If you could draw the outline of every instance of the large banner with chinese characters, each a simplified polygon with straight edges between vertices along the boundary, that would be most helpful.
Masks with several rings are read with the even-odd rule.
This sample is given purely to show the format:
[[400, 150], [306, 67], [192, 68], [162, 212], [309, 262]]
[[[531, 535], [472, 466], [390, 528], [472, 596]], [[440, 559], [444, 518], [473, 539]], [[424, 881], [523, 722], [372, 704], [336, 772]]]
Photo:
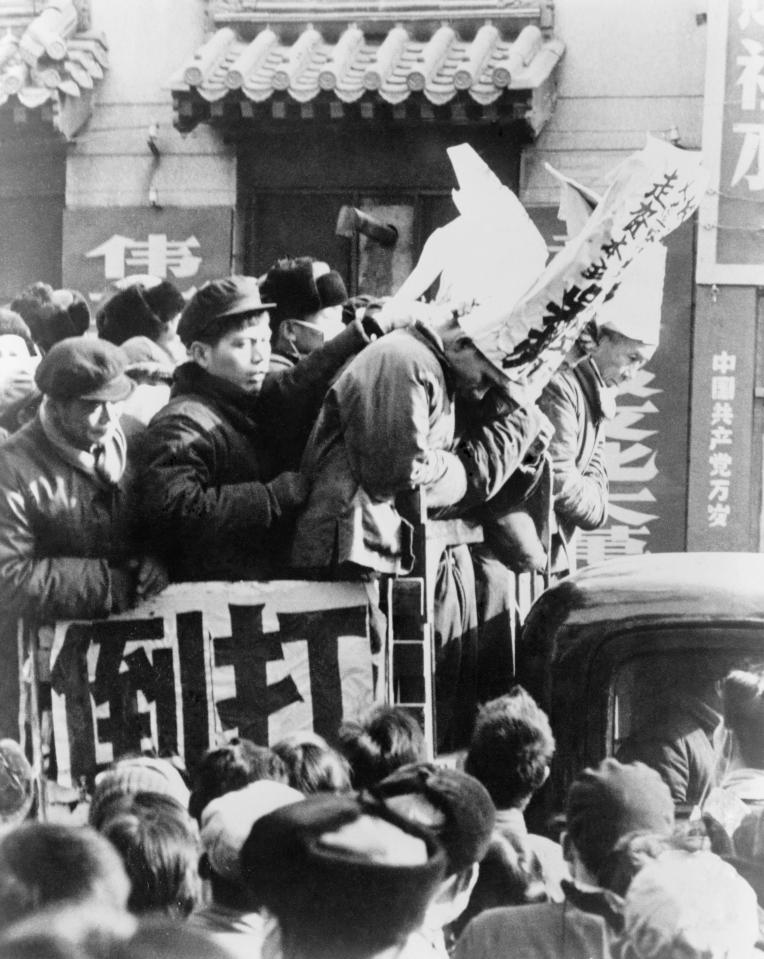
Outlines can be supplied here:
[[63, 285], [79, 290], [87, 297], [92, 308], [96, 307], [105, 290], [114, 282], [134, 274], [150, 274], [172, 282], [187, 296], [207, 280], [227, 275], [231, 272], [232, 211], [229, 207], [155, 209], [147, 205], [142, 207], [75, 208], [64, 211], [63, 234]]
[[764, 97], [764, 0], [713, 0], [708, 6], [708, 47], [704, 104], [703, 161], [710, 174], [709, 189], [701, 205], [698, 253], [697, 282], [704, 284], [718, 283], [764, 285]]
[[276, 581], [264, 582], [172, 584], [158, 597], [125, 614], [98, 621], [57, 622], [51, 656], [53, 726], [59, 781], [65, 785], [93, 774], [123, 753], [154, 748], [162, 754], [177, 754], [190, 766], [211, 746], [237, 735], [265, 745], [276, 741], [289, 732], [307, 730], [333, 737], [343, 716], [356, 716], [372, 701], [372, 668], [367, 626], [367, 596], [361, 584]]

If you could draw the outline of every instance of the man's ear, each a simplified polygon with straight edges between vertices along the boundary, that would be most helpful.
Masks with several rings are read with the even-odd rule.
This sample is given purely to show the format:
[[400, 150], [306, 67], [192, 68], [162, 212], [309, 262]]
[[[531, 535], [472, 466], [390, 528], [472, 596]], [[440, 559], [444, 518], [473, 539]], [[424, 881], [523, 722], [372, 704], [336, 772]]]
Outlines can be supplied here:
[[293, 322], [288, 319], [281, 321], [279, 328], [279, 335], [283, 337], [288, 341], [293, 344], [296, 342], [297, 336]]
[[207, 368], [209, 364], [209, 357], [211, 349], [210, 345], [199, 341], [194, 341], [188, 348], [188, 353], [191, 359], [203, 368]]

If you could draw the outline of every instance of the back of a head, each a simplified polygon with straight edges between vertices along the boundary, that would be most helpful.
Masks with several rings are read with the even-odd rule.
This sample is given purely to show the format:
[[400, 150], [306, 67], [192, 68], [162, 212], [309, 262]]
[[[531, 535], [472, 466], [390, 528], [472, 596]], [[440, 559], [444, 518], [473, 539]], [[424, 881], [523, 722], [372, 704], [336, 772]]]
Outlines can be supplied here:
[[240, 855], [243, 876], [256, 898], [278, 918], [285, 956], [292, 947], [299, 955], [310, 955], [318, 959], [368, 957], [399, 944], [422, 923], [426, 909], [444, 874], [444, 853], [428, 829], [413, 825], [377, 803], [360, 797], [321, 795], [286, 806], [256, 821]]
[[80, 336], [87, 330], [90, 320], [90, 313], [86, 301], [76, 290], [54, 290], [48, 283], [38, 282], [29, 286], [11, 302], [11, 309], [21, 315], [29, 328], [34, 341], [45, 353], [57, 342], [71, 337]]
[[550, 763], [555, 751], [555, 742], [547, 715], [523, 688], [516, 686], [507, 694], [485, 704], [479, 711], [465, 763], [465, 770], [476, 778], [485, 786], [498, 809], [522, 807], [546, 780]]
[[[158, 916], [143, 919], [134, 934], [130, 937], [114, 944], [106, 959], [231, 959], [231, 952], [209, 935], [184, 923]], [[253, 952], [252, 959], [257, 959], [257, 955]]]
[[287, 784], [288, 776], [282, 760], [269, 748], [256, 745], [248, 739], [239, 739], [208, 751], [202, 759], [193, 774], [193, 787], [189, 801], [189, 812], [198, 822], [206, 805], [212, 800], [232, 791], [241, 789], [249, 783], [264, 779]]
[[58, 905], [35, 911], [0, 934], [0, 959], [111, 959], [113, 949], [120, 943], [130, 938], [136, 931], [137, 919], [125, 911], [106, 908], [100, 905], [96, 909], [89, 903]]
[[643, 831], [668, 836], [674, 827], [674, 806], [668, 787], [656, 771], [639, 762], [624, 764], [608, 757], [596, 768], [587, 768], [578, 775], [569, 788], [566, 804], [566, 825], [568, 838], [574, 845], [583, 863], [593, 876], [598, 877], [608, 856], [620, 838], [631, 832]]
[[764, 769], [764, 672], [757, 671], [733, 670], [724, 680], [722, 686], [722, 706], [725, 726], [734, 733], [744, 763], [748, 766], [759, 769]]
[[95, 909], [100, 907], [123, 910], [127, 902], [130, 886], [122, 861], [109, 842], [89, 827], [72, 827], [54, 823], [30, 822], [18, 826], [0, 839], [0, 928], [49, 905], [69, 903], [90, 903]]
[[383, 704], [378, 704], [357, 720], [343, 722], [338, 735], [340, 751], [349, 763], [352, 783], [355, 789], [367, 788], [377, 783], [402, 766], [424, 760], [424, 737], [420, 726], [412, 714], [402, 707]]
[[130, 797], [125, 797], [120, 805], [110, 807], [109, 815], [102, 824], [100, 831], [113, 845], [121, 856], [132, 885], [128, 906], [131, 912], [138, 914], [154, 911], [163, 911], [169, 915], [182, 917], [190, 913], [199, 899], [200, 885], [198, 873], [199, 843], [196, 825], [187, 812], [176, 800], [160, 794], [143, 793]]
[[631, 883], [624, 904], [624, 935], [615, 954], [624, 959], [741, 959], [754, 955], [754, 946], [758, 937], [758, 921], [755, 895], [749, 885], [737, 875], [732, 867], [711, 852], [670, 850], [644, 866]]
[[281, 759], [287, 772], [288, 784], [305, 795], [317, 793], [340, 793], [349, 791], [351, 787], [349, 770], [345, 759], [320, 737], [314, 735], [307, 738], [296, 736], [285, 738], [272, 747], [274, 753]]
[[473, 777], [465, 772], [424, 763], [403, 766], [369, 791], [386, 807], [409, 822], [429, 829], [443, 845], [447, 856], [447, 874], [460, 874], [482, 860], [488, 849], [495, 821], [495, 809], [487, 790]]
[[131, 796], [145, 792], [167, 795], [178, 802], [185, 810], [188, 806], [190, 793], [179, 771], [170, 760], [147, 756], [127, 756], [119, 759], [97, 776], [89, 812], [89, 823], [99, 830], [112, 802], [124, 796]]

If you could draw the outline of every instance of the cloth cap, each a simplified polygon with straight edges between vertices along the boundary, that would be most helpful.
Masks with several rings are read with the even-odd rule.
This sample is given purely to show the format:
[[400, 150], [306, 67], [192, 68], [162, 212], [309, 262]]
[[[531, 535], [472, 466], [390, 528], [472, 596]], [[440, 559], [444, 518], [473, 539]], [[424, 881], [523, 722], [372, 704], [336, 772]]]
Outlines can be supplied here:
[[485, 787], [474, 777], [458, 770], [438, 767], [424, 762], [401, 767], [370, 790], [372, 794], [387, 806], [408, 820], [433, 832], [445, 848], [450, 873], [458, 873], [483, 859], [488, 849], [495, 821], [495, 807]]
[[190, 793], [179, 772], [167, 759], [140, 756], [120, 760], [110, 769], [104, 771], [97, 776], [91, 804], [90, 815], [91, 822], [98, 822], [99, 810], [115, 797], [121, 795], [132, 795], [143, 792], [157, 793], [168, 796], [180, 803], [183, 808], [187, 810]]
[[19, 744], [12, 739], [1, 739], [0, 744], [0, 825], [5, 827], [14, 825], [25, 819], [32, 805], [35, 793], [34, 782], [34, 773]]
[[31, 356], [33, 349], [33, 343], [31, 331], [26, 323], [20, 315], [14, 311], [6, 308], [0, 308], [0, 335], [15, 335], [23, 339]]
[[215, 321], [220, 318], [266, 311], [276, 305], [272, 302], [262, 302], [257, 280], [252, 277], [234, 275], [204, 284], [194, 295], [182, 312], [178, 327], [178, 335], [186, 347], [205, 335]]
[[35, 374], [36, 384], [42, 393], [60, 400], [80, 399], [115, 402], [126, 399], [132, 391], [133, 383], [125, 373], [128, 360], [120, 348], [108, 342], [89, 337], [71, 337], [54, 344], [37, 367]]
[[304, 798], [300, 792], [282, 783], [266, 780], [259, 780], [237, 790], [232, 791], [210, 801], [205, 807], [201, 816], [201, 840], [211, 868], [216, 874], [230, 881], [241, 883], [240, 852], [255, 822], [262, 817], [283, 806], [300, 801]]
[[666, 956], [702, 957], [706, 959], [729, 959], [754, 955], [754, 945], [758, 937], [757, 907], [754, 892], [732, 867], [710, 852], [669, 850], [642, 868], [631, 882], [624, 904], [624, 936], [633, 949], [629, 954], [637, 959], [662, 959]]
[[587, 866], [595, 871], [620, 837], [634, 831], [650, 831], [660, 834], [670, 833], [674, 824], [674, 808], [669, 788], [656, 771], [642, 763], [623, 764], [612, 758], [606, 758], [596, 769], [590, 768], [583, 770], [571, 785], [567, 795], [566, 816], [568, 833]]
[[373, 940], [373, 947], [389, 946], [421, 925], [426, 908], [444, 876], [445, 853], [431, 833], [395, 815], [392, 811], [369, 798], [320, 794], [282, 808], [256, 821], [241, 851], [241, 866], [244, 883], [281, 921], [337, 943], [339, 955], [342, 941], [358, 945]]

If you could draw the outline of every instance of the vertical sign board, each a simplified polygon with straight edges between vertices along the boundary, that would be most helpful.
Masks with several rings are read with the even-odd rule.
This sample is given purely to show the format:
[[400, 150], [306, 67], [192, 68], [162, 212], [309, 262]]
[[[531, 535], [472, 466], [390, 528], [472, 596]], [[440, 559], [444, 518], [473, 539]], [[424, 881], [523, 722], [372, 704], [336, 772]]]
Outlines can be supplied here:
[[[694, 223], [686, 222], [665, 240], [668, 251], [661, 328], [661, 345], [652, 360], [619, 395], [616, 418], [606, 424], [606, 455], [610, 484], [609, 520], [602, 529], [577, 534], [577, 560], [583, 566], [620, 556], [651, 552], [681, 551], [685, 548], [691, 333], [694, 250], [693, 243]], [[529, 212], [553, 254], [566, 242], [565, 225], [557, 217], [557, 207], [529, 208]]]
[[108, 208], [77, 208], [64, 211], [63, 252], [63, 284], [81, 291], [93, 308], [113, 283], [133, 274], [150, 274], [171, 281], [187, 296], [207, 280], [229, 275], [231, 269], [232, 211], [230, 207], [168, 208], [159, 210], [148, 207], [112, 207]]
[[691, 449], [688, 506], [688, 551], [722, 551], [755, 549], [757, 542], [755, 517], [750, 495], [752, 422], [755, 372], [755, 334], [756, 290], [751, 287], [699, 287], [696, 305], [696, 326], [693, 347], [693, 381]]
[[710, 174], [709, 188], [701, 205], [697, 271], [697, 282], [703, 284], [764, 285], [764, 0], [714, 0], [709, 4], [708, 35], [708, 53], [704, 105], [703, 164]]
[[310, 730], [333, 738], [343, 717], [360, 715], [372, 702], [372, 666], [367, 624], [367, 596], [362, 583], [275, 581], [257, 582], [175, 584], [128, 613], [98, 621], [57, 622], [51, 655], [52, 712], [59, 782], [66, 784], [91, 776], [122, 754], [150, 749], [180, 756], [190, 768], [210, 747], [238, 735], [266, 746], [293, 732]]

